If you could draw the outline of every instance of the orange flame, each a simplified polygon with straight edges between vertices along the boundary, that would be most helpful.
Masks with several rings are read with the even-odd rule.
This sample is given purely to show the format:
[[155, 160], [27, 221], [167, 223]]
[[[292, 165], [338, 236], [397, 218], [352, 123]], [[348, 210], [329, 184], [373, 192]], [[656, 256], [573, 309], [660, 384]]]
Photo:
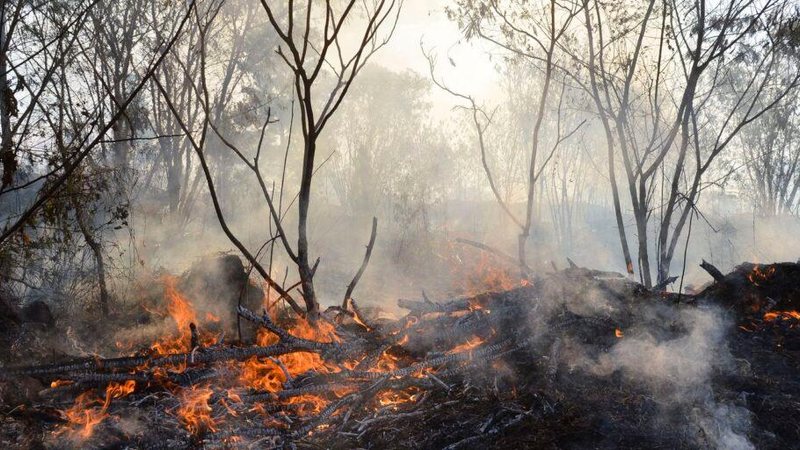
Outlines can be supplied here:
[[615, 336], [618, 338], [622, 338], [624, 335], [623, 331], [621, 329], [617, 328], [615, 330]]
[[[106, 412], [107, 404], [102, 402], [96, 397], [92, 391], [86, 391], [78, 396], [75, 401], [74, 405], [63, 413], [68, 422], [68, 426], [59, 431], [58, 434], [64, 431], [69, 431], [73, 437], [78, 437], [84, 440], [90, 438], [94, 432], [94, 428], [98, 425], [108, 416]], [[103, 405], [99, 408], [95, 406], [101, 404]]]
[[[281, 363], [279, 364], [269, 359], [254, 357], [241, 363], [239, 371], [239, 381], [248, 387], [269, 392], [277, 392], [282, 390], [287, 378], [285, 371], [292, 377], [305, 373], [312, 370], [321, 373], [338, 372], [339, 368], [324, 361], [319, 354], [310, 352], [295, 352], [279, 356], [275, 359]], [[327, 322], [319, 321], [313, 326], [304, 320], [297, 320], [286, 330], [292, 335], [299, 338], [321, 342], [339, 342], [340, 338], [335, 333], [334, 327]], [[319, 413], [327, 403], [323, 398], [311, 395], [306, 395], [293, 398], [287, 403], [302, 404], [301, 413]], [[259, 329], [256, 340], [259, 346], [266, 346], [276, 344], [279, 339], [275, 334], [264, 329]], [[310, 408], [305, 404], [312, 404]]]
[[760, 286], [759, 283], [764, 282], [770, 279], [774, 274], [776, 270], [774, 266], [769, 266], [766, 270], [762, 270], [760, 265], [756, 264], [751, 272], [747, 276], [749, 281], [756, 286]]
[[73, 384], [73, 381], [69, 380], [60, 380], [58, 379], [51, 382], [50, 385], [51, 388], [54, 388], [62, 386], [69, 385]]
[[241, 367], [240, 381], [244, 384], [255, 389], [271, 392], [277, 392], [281, 390], [286, 378], [279, 366], [270, 360], [262, 360], [256, 357], [245, 360]]
[[449, 351], [448, 353], [458, 353], [466, 351], [471, 350], [479, 346], [485, 342], [484, 339], [477, 336], [474, 336], [464, 343], [458, 345]]
[[495, 257], [481, 251], [474, 258], [470, 256], [469, 260], [478, 262], [475, 264], [465, 265], [461, 258], [454, 254], [451, 269], [453, 277], [454, 288], [465, 295], [475, 295], [483, 292], [507, 290], [520, 286], [526, 286], [529, 282], [524, 279], [520, 279], [518, 268], [512, 268], [498, 263]]
[[212, 409], [209, 405], [209, 401], [214, 391], [207, 386], [200, 387], [194, 386], [190, 389], [186, 389], [182, 391], [179, 397], [181, 405], [177, 411], [180, 420], [189, 431], [195, 434], [205, 430], [216, 431], [216, 422], [211, 416]]
[[418, 399], [420, 391], [417, 387], [412, 387], [401, 391], [391, 390], [385, 390], [377, 394], [377, 399], [380, 406], [389, 406], [396, 408], [397, 406], [405, 403], [414, 402]]
[[371, 372], [390, 372], [396, 370], [398, 367], [398, 363], [397, 365], [398, 358], [384, 350], [376, 363], [373, 367], [368, 370]]
[[771, 311], [764, 314], [764, 321], [789, 320], [800, 320], [800, 312], [793, 310], [788, 311]]
[[290, 398], [286, 403], [299, 405], [297, 412], [300, 415], [308, 415], [320, 413], [327, 405], [328, 401], [318, 395], [308, 394], [302, 395]]
[[79, 438], [83, 440], [90, 438], [93, 434], [95, 427], [102, 423], [109, 415], [107, 411], [110, 405], [112, 398], [120, 398], [129, 394], [135, 390], [136, 384], [134, 380], [128, 380], [123, 383], [111, 382], [107, 387], [104, 401], [96, 396], [92, 390], [87, 391], [81, 394], [77, 397], [73, 406], [62, 413], [68, 422], [67, 426], [58, 431], [57, 434], [65, 432], [69, 432], [71, 436]]
[[[177, 353], [183, 353], [191, 351], [191, 334], [190, 325], [199, 323], [196, 311], [191, 302], [178, 291], [176, 277], [166, 276], [162, 279], [164, 284], [167, 312], [175, 324], [177, 331], [177, 335], [163, 337], [151, 345], [151, 349], [158, 355]], [[207, 332], [200, 330], [200, 343], [205, 346], [215, 344], [216, 337]], [[210, 313], [205, 313], [205, 322], [218, 322], [219, 318]]]

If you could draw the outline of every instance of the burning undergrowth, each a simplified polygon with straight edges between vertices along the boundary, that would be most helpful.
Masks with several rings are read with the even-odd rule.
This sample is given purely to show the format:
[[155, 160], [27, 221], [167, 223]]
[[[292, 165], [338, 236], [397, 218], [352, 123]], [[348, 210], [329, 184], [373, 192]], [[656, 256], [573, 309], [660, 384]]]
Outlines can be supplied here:
[[[126, 356], [58, 361], [47, 365], [7, 368], [2, 373], [8, 387], [39, 381], [48, 385], [26, 401], [5, 407], [3, 441], [11, 446], [170, 448], [218, 447], [383, 448], [464, 448], [484, 445], [556, 448], [755, 448], [791, 446], [800, 436], [791, 421], [800, 410], [800, 387], [797, 383], [797, 319], [793, 289], [782, 290], [775, 283], [795, 286], [797, 279], [785, 274], [795, 266], [741, 268], [695, 297], [653, 292], [616, 274], [575, 267], [518, 283], [516, 288], [435, 302], [427, 298], [398, 301], [410, 313], [394, 321], [367, 316], [352, 301], [347, 308], [332, 308], [315, 324], [289, 314], [270, 299], [264, 312], [239, 307], [239, 318], [258, 327], [240, 341], [225, 320], [199, 310], [173, 279], [163, 279], [165, 302], [150, 314], [163, 317], [162, 333], [152, 340], [125, 344]], [[742, 295], [733, 294], [723, 283], [741, 283]], [[119, 335], [141, 339], [144, 335], [122, 330]]]

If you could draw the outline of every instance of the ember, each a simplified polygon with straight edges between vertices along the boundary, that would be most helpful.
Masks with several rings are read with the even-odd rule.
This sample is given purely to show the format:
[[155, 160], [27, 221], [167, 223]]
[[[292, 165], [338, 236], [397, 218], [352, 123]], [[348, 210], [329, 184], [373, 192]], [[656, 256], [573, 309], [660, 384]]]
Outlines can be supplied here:
[[763, 270], [759, 264], [756, 264], [751, 273], [747, 277], [750, 282], [757, 286], [761, 283], [770, 279], [774, 274], [776, 269], [773, 265]]

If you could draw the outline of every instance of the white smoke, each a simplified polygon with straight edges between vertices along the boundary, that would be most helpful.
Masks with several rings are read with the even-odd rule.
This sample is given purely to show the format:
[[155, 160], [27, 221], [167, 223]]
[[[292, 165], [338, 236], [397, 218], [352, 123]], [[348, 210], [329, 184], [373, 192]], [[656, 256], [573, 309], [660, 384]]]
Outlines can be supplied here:
[[685, 328], [685, 332], [673, 338], [657, 338], [654, 332], [641, 328], [628, 332], [609, 351], [586, 363], [586, 370], [599, 376], [608, 376], [618, 371], [630, 381], [639, 383], [646, 387], [661, 405], [668, 409], [678, 408], [691, 413], [681, 421], [687, 435], [696, 434], [701, 447], [742, 450], [755, 448], [746, 436], [751, 424], [750, 413], [745, 407], [715, 398], [712, 382], [715, 373], [733, 370], [732, 358], [727, 347], [726, 331], [731, 325], [720, 310], [709, 308], [690, 308], [679, 311], [667, 326]]

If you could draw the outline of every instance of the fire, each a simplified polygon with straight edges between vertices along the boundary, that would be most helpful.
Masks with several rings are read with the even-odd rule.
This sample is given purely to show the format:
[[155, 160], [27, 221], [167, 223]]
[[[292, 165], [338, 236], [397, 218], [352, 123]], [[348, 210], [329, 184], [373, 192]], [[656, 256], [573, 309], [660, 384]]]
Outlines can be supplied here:
[[279, 366], [275, 363], [269, 360], [262, 360], [256, 357], [247, 360], [242, 364], [240, 377], [240, 381], [249, 387], [270, 392], [277, 392], [281, 390], [283, 385], [286, 381], [286, 378]]
[[[95, 427], [101, 423], [108, 415], [106, 412], [108, 404], [101, 401], [92, 391], [88, 391], [81, 394], [77, 397], [73, 406], [63, 412], [65, 417], [68, 422], [68, 426], [60, 430], [58, 434], [65, 431], [69, 431], [74, 437], [78, 437], [84, 440], [92, 436]], [[103, 405], [98, 408], [97, 405]]]
[[190, 389], [186, 389], [181, 392], [179, 399], [181, 404], [177, 411], [180, 420], [189, 431], [195, 434], [205, 430], [216, 431], [216, 421], [211, 417], [212, 409], [208, 402], [213, 394], [213, 390], [207, 386], [200, 387], [194, 386]]
[[778, 320], [800, 320], [800, 312], [793, 310], [788, 311], [772, 311], [765, 313], [763, 318], [765, 322], [766, 321], [770, 322]]
[[624, 335], [623, 331], [621, 329], [617, 328], [616, 328], [614, 333], [617, 338], [622, 338]]
[[[253, 357], [241, 362], [233, 362], [228, 366], [239, 375], [234, 379], [241, 386], [256, 390], [275, 393], [281, 391], [288, 379], [310, 371], [321, 373], [330, 373], [341, 369], [324, 361], [319, 354], [311, 352], [294, 352], [272, 358]], [[168, 313], [177, 328], [177, 333], [161, 338], [150, 347], [158, 354], [166, 354], [188, 352], [192, 338], [191, 327], [198, 321], [198, 315], [191, 302], [178, 291], [175, 277], [164, 277], [164, 282]], [[209, 402], [214, 393], [208, 385], [184, 390], [179, 393], [181, 405], [175, 413], [191, 433], [199, 433], [205, 430], [215, 431], [217, 420], [212, 417]], [[294, 337], [321, 342], [340, 342], [333, 325], [322, 320], [312, 325], [307, 321], [299, 319], [291, 322], [285, 330]], [[329, 402], [322, 397], [314, 395], [304, 395], [288, 399], [286, 403], [299, 405], [299, 413], [319, 413]], [[279, 343], [279, 336], [263, 328], [257, 332], [256, 343], [261, 347]], [[230, 415], [238, 414], [229, 403], [242, 403], [239, 395], [229, 388], [226, 401], [222, 403]], [[215, 336], [200, 334], [201, 344], [207, 345], [215, 343]], [[205, 321], [219, 321], [216, 316], [206, 312]], [[171, 370], [184, 371], [185, 364]], [[155, 375], [165, 368], [153, 368]], [[275, 315], [276, 307], [266, 309]]]
[[297, 411], [298, 415], [308, 415], [320, 413], [327, 405], [328, 401], [318, 395], [308, 394], [302, 395], [290, 398], [287, 402], [289, 404], [299, 405]]
[[288, 332], [296, 337], [326, 343], [337, 342], [341, 342], [341, 339], [336, 335], [335, 328], [329, 323], [323, 320], [321, 320], [312, 325], [306, 320], [300, 319], [293, 325], [289, 327]]
[[749, 281], [756, 286], [760, 286], [759, 283], [764, 282], [770, 279], [774, 274], [776, 270], [774, 266], [769, 266], [766, 270], [762, 270], [761, 266], [758, 264], [756, 264], [751, 272], [747, 276]]
[[[264, 385], [263, 389], [273, 392], [280, 390], [280, 386], [286, 381], [286, 377], [279, 365], [269, 360], [260, 360], [256, 358], [252, 358], [245, 363], [243, 374], [243, 379], [249, 385], [253, 383]], [[276, 359], [281, 362], [292, 377], [313, 370], [325, 373], [338, 370], [338, 368], [326, 364], [322, 359], [319, 354], [310, 352], [296, 352], [279, 356]], [[336, 335], [333, 326], [322, 320], [313, 326], [304, 320], [298, 320], [288, 328], [288, 332], [295, 337], [320, 342], [340, 342], [340, 338]], [[278, 337], [269, 331], [260, 329], [257, 336], [257, 345], [262, 346], [274, 345], [279, 341]]]
[[77, 397], [73, 406], [62, 413], [68, 422], [67, 426], [58, 431], [57, 434], [68, 432], [74, 437], [84, 440], [90, 438], [93, 434], [95, 427], [102, 423], [109, 415], [107, 411], [110, 405], [112, 398], [121, 398], [131, 393], [135, 390], [136, 384], [134, 380], [128, 380], [123, 383], [111, 382], [106, 389], [105, 398], [102, 400], [91, 390], [84, 392]]
[[471, 350], [481, 345], [485, 342], [482, 338], [475, 336], [464, 343], [458, 345], [452, 349], [451, 349], [449, 353], [458, 353]]
[[[175, 353], [181, 353], [191, 351], [191, 324], [199, 323], [196, 311], [191, 302], [180, 293], [177, 288], [177, 279], [168, 276], [163, 278], [167, 303], [167, 312], [177, 327], [177, 335], [165, 337], [152, 344], [151, 348], [156, 354], [161, 355]], [[201, 331], [200, 336], [201, 344], [210, 345], [216, 343], [216, 338], [207, 333]], [[206, 313], [204, 322], [216, 322], [220, 319], [210, 313]]]
[[[352, 369], [359, 364], [358, 358], [337, 365], [323, 360], [319, 353], [312, 352], [294, 352], [269, 358], [252, 357], [244, 361], [232, 361], [225, 364], [236, 375], [221, 385], [203, 384], [185, 388], [170, 384], [166, 387], [179, 399], [179, 405], [171, 412], [190, 433], [216, 432], [225, 416], [238, 417], [245, 411], [260, 413], [265, 422], [275, 421], [274, 426], [287, 426], [282, 420], [278, 420], [261, 403], [245, 406], [240, 394], [247, 391], [277, 393], [284, 389], [287, 382], [308, 372], [333, 373], [347, 368]], [[220, 320], [209, 313], [199, 314], [190, 301], [178, 291], [176, 278], [164, 278], [165, 309], [162, 313], [169, 316], [176, 329], [157, 339], [150, 347], [158, 355], [190, 352], [193, 340], [204, 346], [215, 343], [216, 338], [192, 324]], [[132, 379], [124, 383], [109, 383], [103, 399], [91, 390], [81, 394], [72, 407], [63, 413], [69, 424], [64, 429], [83, 439], [91, 437], [97, 426], [110, 417], [109, 409], [112, 399], [133, 393], [137, 385]], [[333, 324], [322, 320], [312, 324], [303, 319], [283, 320], [273, 317], [273, 322], [281, 324], [287, 333], [297, 338], [327, 343], [342, 342]], [[300, 416], [318, 415], [328, 407], [333, 398], [339, 398], [352, 393], [353, 387], [343, 387], [322, 395], [310, 393], [279, 400], [277, 394], [272, 401], [288, 405]], [[378, 394], [376, 406], [394, 408], [402, 404], [417, 401], [422, 391], [414, 387], [401, 390], [388, 389]], [[365, 370], [387, 373], [404, 366], [402, 357], [390, 348]], [[485, 343], [486, 337], [473, 336], [447, 352], [454, 353], [470, 351]], [[263, 346], [275, 345], [280, 342], [279, 336], [262, 327], [256, 335], [256, 345]], [[186, 370], [186, 362], [177, 365], [147, 368], [157, 380], [176, 370]], [[519, 279], [495, 277], [499, 272], [489, 271], [490, 286], [502, 286], [498, 280], [514, 280], [509, 282], [517, 286]], [[421, 318], [411, 316], [405, 325], [407, 329], [420, 321], [446, 314], [441, 312], [433, 312]], [[468, 314], [477, 311], [489, 313], [481, 299], [470, 304]], [[54, 380], [52, 387], [64, 385], [69, 381]], [[410, 336], [405, 335], [394, 345], [403, 345]], [[277, 308], [272, 308], [271, 314], [277, 317]], [[413, 376], [426, 376], [424, 371]]]
[[123, 383], [110, 383], [107, 388], [106, 393], [106, 397], [119, 398], [126, 396], [134, 392], [137, 383], [133, 380], [128, 380]]
[[[240, 364], [239, 381], [247, 387], [268, 392], [280, 392], [287, 380], [287, 375], [294, 377], [313, 370], [319, 373], [327, 373], [339, 371], [338, 367], [326, 363], [319, 354], [310, 352], [295, 352], [279, 356], [274, 359], [253, 357]], [[304, 320], [297, 320], [286, 330], [295, 337], [322, 342], [339, 342], [340, 338], [335, 333], [334, 327], [326, 322], [321, 321], [313, 326]], [[288, 403], [301, 405], [300, 410], [301, 414], [319, 412], [327, 405], [327, 401], [320, 397], [312, 395], [305, 395], [292, 398]], [[256, 341], [259, 346], [266, 346], [278, 343], [279, 337], [263, 328], [258, 332]]]
[[763, 314], [761, 321], [756, 320], [746, 324], [739, 325], [739, 329], [746, 332], [754, 332], [764, 329], [767, 324], [776, 324], [790, 328], [796, 328], [800, 323], [800, 312], [796, 310], [772, 310]]
[[73, 381], [67, 380], [58, 380], [58, 379], [51, 382], [50, 385], [51, 388], [56, 388], [62, 386], [69, 385], [73, 384]]
[[398, 368], [397, 360], [400, 359], [385, 350], [381, 355], [374, 367], [370, 368], [369, 371], [374, 372], [390, 372]]
[[528, 280], [520, 279], [518, 268], [507, 268], [498, 266], [494, 257], [484, 252], [479, 252], [476, 265], [465, 266], [459, 257], [455, 255], [452, 267], [454, 283], [456, 288], [466, 295], [474, 295], [482, 292], [508, 290], [520, 286], [528, 285]]
[[391, 390], [381, 391], [377, 396], [377, 398], [379, 405], [384, 407], [388, 406], [395, 407], [398, 405], [411, 402], [415, 402], [418, 398], [420, 393], [418, 388], [414, 387], [401, 391]]
[[[327, 373], [339, 370], [338, 369], [325, 363], [322, 359], [319, 354], [306, 352], [296, 352], [279, 356], [277, 359], [284, 365], [289, 373], [292, 377], [299, 375], [312, 370], [322, 373]], [[276, 367], [276, 368], [283, 378], [282, 372]]]

